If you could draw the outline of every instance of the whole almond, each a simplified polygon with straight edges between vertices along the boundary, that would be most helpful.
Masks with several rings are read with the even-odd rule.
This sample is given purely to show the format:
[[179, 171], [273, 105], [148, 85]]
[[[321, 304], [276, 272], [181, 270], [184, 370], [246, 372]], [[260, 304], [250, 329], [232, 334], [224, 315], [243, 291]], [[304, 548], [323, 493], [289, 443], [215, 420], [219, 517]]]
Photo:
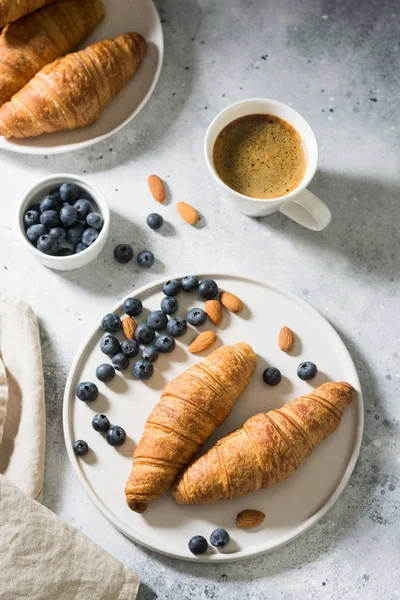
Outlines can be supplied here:
[[217, 300], [208, 300], [205, 304], [205, 311], [212, 323], [218, 326], [221, 324], [223, 316], [222, 307], [221, 303]]
[[217, 337], [214, 331], [210, 330], [201, 333], [193, 340], [188, 349], [192, 354], [195, 354], [203, 351], [207, 349], [215, 343]]
[[221, 301], [224, 307], [231, 312], [236, 313], [240, 312], [243, 308], [243, 304], [241, 300], [235, 295], [231, 293], [227, 292], [221, 292]]
[[291, 329], [286, 326], [280, 330], [278, 337], [278, 342], [280, 349], [284, 352], [289, 352], [294, 349], [295, 342], [295, 338], [294, 334]]
[[237, 526], [243, 528], [249, 528], [256, 527], [262, 523], [265, 518], [265, 514], [260, 511], [252, 509], [244, 510], [237, 515], [236, 522]]
[[132, 317], [128, 316], [122, 319], [122, 328], [125, 335], [127, 339], [133, 340], [134, 338], [137, 326], [136, 320]]
[[191, 206], [191, 205], [184, 202], [177, 202], [177, 208], [178, 212], [182, 219], [191, 225], [196, 225], [199, 220], [199, 214], [196, 209]]
[[149, 189], [154, 199], [158, 202], [162, 204], [166, 201], [166, 192], [164, 184], [160, 177], [156, 175], [151, 175], [147, 178]]

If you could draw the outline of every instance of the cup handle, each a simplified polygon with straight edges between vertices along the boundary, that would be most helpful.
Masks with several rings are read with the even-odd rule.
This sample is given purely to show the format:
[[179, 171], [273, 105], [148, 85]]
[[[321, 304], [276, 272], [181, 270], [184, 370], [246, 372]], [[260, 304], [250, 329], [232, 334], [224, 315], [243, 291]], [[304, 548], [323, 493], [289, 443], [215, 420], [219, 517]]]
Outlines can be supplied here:
[[305, 189], [296, 195], [294, 199], [286, 201], [279, 209], [282, 213], [298, 223], [309, 229], [316, 231], [321, 231], [331, 222], [331, 213], [327, 206], [316, 196], [307, 189]]

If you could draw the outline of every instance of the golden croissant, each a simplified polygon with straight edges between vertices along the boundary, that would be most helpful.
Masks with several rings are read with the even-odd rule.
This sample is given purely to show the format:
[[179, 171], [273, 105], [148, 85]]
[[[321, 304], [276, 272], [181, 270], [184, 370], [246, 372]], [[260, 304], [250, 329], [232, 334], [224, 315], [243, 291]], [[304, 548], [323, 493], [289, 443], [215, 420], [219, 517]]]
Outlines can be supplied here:
[[69, 52], [82, 43], [92, 32], [104, 16], [104, 7], [100, 0], [63, 0], [49, 5], [6, 26], [0, 36], [0, 105], [7, 101], [31, 79], [39, 70], [59, 57]]
[[256, 356], [250, 346], [242, 342], [231, 346], [221, 347], [213, 352], [203, 361], [193, 366], [172, 381], [165, 389], [159, 401], [146, 421], [145, 429], [134, 454], [133, 467], [125, 488], [126, 500], [132, 511], [143, 512], [149, 503], [168, 490], [179, 472], [192, 458], [217, 427], [221, 425], [231, 412], [234, 403], [246, 388], [256, 365]]
[[0, 27], [1, 27], [26, 15], [54, 1], [55, 0], [0, 0]]
[[340, 425], [344, 408], [350, 404], [355, 394], [353, 387], [347, 383], [328, 382], [313, 391], [288, 403], [281, 408], [265, 413], [260, 413], [247, 420], [243, 426], [220, 440], [206, 453], [191, 464], [181, 475], [174, 485], [173, 494], [179, 504], [206, 504], [221, 499], [237, 498], [251, 492], [270, 487], [287, 479], [298, 467], [305, 458], [310, 455], [315, 446], [333, 432]]
[[35, 77], [0, 108], [0, 135], [7, 137], [25, 138], [58, 131], [80, 128], [91, 124], [98, 119], [102, 111], [135, 73], [143, 60], [146, 50], [146, 41], [138, 33], [125, 33], [113, 39], [108, 39], [90, 46], [79, 52], [70, 54], [58, 59], [38, 72]]

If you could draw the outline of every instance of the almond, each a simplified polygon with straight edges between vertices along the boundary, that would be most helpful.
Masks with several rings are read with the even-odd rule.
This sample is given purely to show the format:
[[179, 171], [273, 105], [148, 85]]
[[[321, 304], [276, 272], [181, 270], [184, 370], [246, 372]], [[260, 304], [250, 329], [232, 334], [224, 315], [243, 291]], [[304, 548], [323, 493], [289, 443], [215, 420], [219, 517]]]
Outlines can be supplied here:
[[280, 330], [278, 337], [278, 342], [280, 349], [284, 352], [289, 352], [294, 349], [295, 342], [295, 338], [294, 334], [291, 329], [286, 326]]
[[122, 328], [125, 335], [127, 339], [133, 340], [134, 338], [137, 326], [136, 320], [132, 317], [129, 316], [122, 319]]
[[207, 349], [215, 343], [217, 337], [214, 331], [210, 330], [201, 333], [193, 340], [188, 349], [192, 354], [198, 353], [203, 351]]
[[221, 301], [225, 308], [231, 312], [236, 313], [240, 312], [243, 308], [243, 304], [241, 300], [235, 295], [231, 293], [227, 292], [221, 292]]
[[244, 510], [237, 515], [236, 522], [237, 526], [243, 528], [249, 528], [256, 527], [262, 523], [265, 518], [265, 514], [260, 511], [252, 509]]
[[184, 202], [177, 202], [177, 208], [178, 212], [182, 219], [191, 225], [196, 225], [199, 220], [199, 214], [195, 208], [188, 204]]
[[151, 175], [147, 178], [149, 189], [154, 199], [158, 202], [162, 204], [166, 201], [166, 192], [164, 184], [160, 177], [156, 175]]
[[218, 326], [221, 324], [223, 316], [222, 307], [221, 303], [217, 300], [208, 300], [205, 304], [205, 311], [212, 323]]

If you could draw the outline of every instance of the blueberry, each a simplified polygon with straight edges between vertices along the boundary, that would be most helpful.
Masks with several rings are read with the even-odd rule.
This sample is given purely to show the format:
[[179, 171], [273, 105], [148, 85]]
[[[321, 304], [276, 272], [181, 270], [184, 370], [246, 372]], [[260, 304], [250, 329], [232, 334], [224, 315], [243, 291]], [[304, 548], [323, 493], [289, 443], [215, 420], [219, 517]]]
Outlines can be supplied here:
[[59, 225], [60, 223], [60, 215], [58, 211], [52, 210], [47, 210], [40, 215], [40, 222], [44, 225], [50, 228], [51, 227], [55, 227]]
[[55, 195], [50, 194], [45, 197], [40, 204], [40, 210], [42, 213], [46, 211], [52, 210], [59, 211], [61, 208], [62, 203], [60, 197]]
[[83, 440], [78, 440], [74, 442], [73, 447], [73, 448], [75, 455], [80, 456], [85, 456], [88, 452], [89, 448], [87, 443]]
[[77, 213], [77, 217], [81, 222], [86, 221], [86, 219], [89, 214], [89, 213], [93, 212], [93, 207], [90, 201], [86, 199], [78, 199], [73, 205], [73, 206]]
[[105, 363], [101, 363], [96, 369], [96, 377], [101, 381], [106, 383], [109, 382], [114, 379], [115, 375], [115, 370], [113, 366], [109, 364]]
[[123, 445], [126, 440], [126, 432], [122, 427], [118, 426], [114, 426], [107, 430], [106, 437], [106, 441], [112, 446], [119, 446]]
[[76, 210], [72, 205], [66, 204], [61, 208], [60, 215], [60, 219], [62, 223], [65, 227], [71, 226], [77, 219], [78, 214]]
[[218, 287], [215, 281], [211, 280], [204, 280], [200, 282], [198, 289], [198, 293], [201, 298], [208, 300], [215, 298], [215, 297], [218, 293]]
[[155, 346], [148, 346], [143, 349], [142, 354], [142, 358], [147, 361], [154, 362], [156, 361], [159, 355], [159, 353]]
[[82, 234], [82, 241], [86, 246], [90, 246], [91, 245], [95, 242], [99, 235], [99, 231], [96, 229], [88, 227]]
[[158, 336], [155, 342], [155, 346], [157, 350], [161, 353], [168, 353], [172, 352], [175, 348], [176, 344], [174, 339], [170, 336], [166, 334], [161, 334], [163, 335]]
[[79, 253], [87, 249], [87, 246], [82, 242], [78, 242], [75, 246], [74, 251], [75, 253]]
[[110, 422], [108, 418], [103, 414], [95, 414], [92, 420], [92, 426], [95, 431], [100, 432], [107, 432], [110, 427]]
[[136, 362], [133, 367], [133, 375], [137, 378], [146, 380], [150, 379], [153, 374], [154, 370], [153, 364], [149, 361], [143, 359]]
[[103, 217], [99, 214], [94, 212], [90, 212], [86, 218], [86, 223], [92, 228], [99, 230], [101, 230], [103, 226]]
[[207, 315], [204, 310], [203, 310], [199, 308], [193, 308], [188, 311], [187, 315], [187, 319], [190, 324], [197, 327], [202, 325], [206, 322], [207, 316]]
[[42, 236], [48, 233], [48, 228], [41, 224], [36, 224], [38, 225], [33, 225], [27, 230], [26, 234], [30, 242], [31, 242], [36, 245], [37, 240]]
[[196, 291], [199, 285], [198, 277], [194, 276], [186, 276], [181, 280], [181, 285], [182, 289], [186, 292], [191, 292]]
[[70, 256], [74, 254], [74, 252], [71, 248], [67, 247], [62, 247], [64, 248], [60, 248], [57, 252], [57, 256], [63, 257], [68, 256]]
[[136, 357], [139, 351], [139, 345], [137, 341], [133, 340], [126, 339], [121, 342], [121, 348], [122, 352], [126, 357], [131, 358]]
[[129, 358], [125, 356], [122, 352], [117, 354], [112, 357], [112, 363], [116, 371], [122, 371], [126, 370], [129, 366]]
[[114, 249], [114, 257], [117, 262], [121, 264], [125, 264], [132, 260], [133, 256], [133, 252], [132, 247], [128, 244], [118, 244]]
[[303, 362], [299, 364], [297, 371], [297, 374], [299, 378], [305, 381], [307, 381], [313, 379], [316, 375], [318, 370], [316, 365], [312, 362], [310, 361], [306, 361], [308, 362]]
[[141, 314], [143, 306], [142, 307], [142, 302], [137, 298], [127, 298], [124, 302], [123, 309], [124, 307], [124, 311], [127, 315], [135, 317]]
[[40, 237], [39, 238], [37, 242], [37, 247], [40, 252], [50, 255], [54, 255], [57, 250], [57, 242], [50, 235], [46, 234], [45, 234]]
[[166, 296], [176, 296], [179, 292], [181, 288], [181, 284], [176, 280], [170, 280], [163, 284], [163, 291]]
[[40, 212], [35, 210], [29, 210], [25, 213], [24, 218], [24, 224], [25, 228], [28, 228], [33, 225], [36, 225], [40, 223]]
[[153, 213], [149, 214], [146, 220], [147, 223], [150, 228], [154, 230], [157, 230], [161, 228], [163, 224], [163, 217], [160, 215], [156, 213]]
[[49, 230], [49, 234], [58, 244], [66, 239], [66, 232], [64, 228], [62, 227], [54, 227]]
[[263, 375], [263, 379], [266, 384], [271, 386], [275, 386], [279, 384], [281, 380], [281, 375], [280, 371], [276, 368], [272, 367], [269, 367], [264, 370]]
[[59, 194], [63, 202], [67, 202], [72, 205], [80, 196], [80, 191], [79, 187], [75, 184], [70, 182], [65, 182], [60, 186], [59, 190]]
[[221, 528], [216, 528], [211, 534], [210, 539], [210, 543], [215, 547], [223, 547], [227, 546], [230, 540], [230, 537], [228, 533], [225, 529]]
[[67, 229], [67, 241], [72, 244], [75, 245], [82, 241], [82, 236], [84, 229], [84, 225], [80, 223], [76, 222], [76, 223]]
[[119, 316], [115, 314], [106, 314], [102, 319], [101, 324], [101, 328], [105, 331], [109, 333], [114, 333], [118, 331], [121, 327], [121, 320]]
[[77, 397], [82, 401], [87, 402], [92, 402], [96, 400], [98, 396], [98, 389], [95, 383], [89, 382], [82, 382], [77, 386], [76, 393]]
[[167, 325], [168, 321], [167, 315], [161, 310], [157, 310], [150, 313], [147, 318], [147, 324], [155, 330], [158, 331], [164, 330]]
[[52, 195], [57, 197], [61, 199], [60, 192], [60, 188], [58, 187], [50, 191], [50, 195]]
[[108, 356], [113, 356], [121, 351], [121, 346], [117, 338], [111, 335], [106, 335], [101, 339], [100, 344], [100, 348], [102, 352]]
[[204, 537], [200, 535], [197, 535], [192, 537], [189, 541], [188, 545], [189, 549], [192, 553], [192, 554], [197, 555], [203, 554], [207, 551], [208, 545], [207, 541]]
[[143, 267], [148, 268], [152, 266], [154, 262], [154, 255], [152, 252], [144, 250], [144, 251], [139, 252], [137, 259], [139, 266]]
[[185, 319], [178, 317], [172, 317], [167, 324], [167, 333], [174, 337], [178, 337], [182, 336], [186, 333], [187, 329], [187, 323]]
[[162, 299], [161, 304], [161, 310], [166, 314], [170, 315], [176, 313], [178, 309], [178, 302], [176, 298], [174, 297], [166, 297]]
[[143, 344], [148, 344], [153, 341], [155, 336], [155, 332], [153, 328], [147, 324], [139, 324], [136, 330], [135, 335], [137, 342]]

